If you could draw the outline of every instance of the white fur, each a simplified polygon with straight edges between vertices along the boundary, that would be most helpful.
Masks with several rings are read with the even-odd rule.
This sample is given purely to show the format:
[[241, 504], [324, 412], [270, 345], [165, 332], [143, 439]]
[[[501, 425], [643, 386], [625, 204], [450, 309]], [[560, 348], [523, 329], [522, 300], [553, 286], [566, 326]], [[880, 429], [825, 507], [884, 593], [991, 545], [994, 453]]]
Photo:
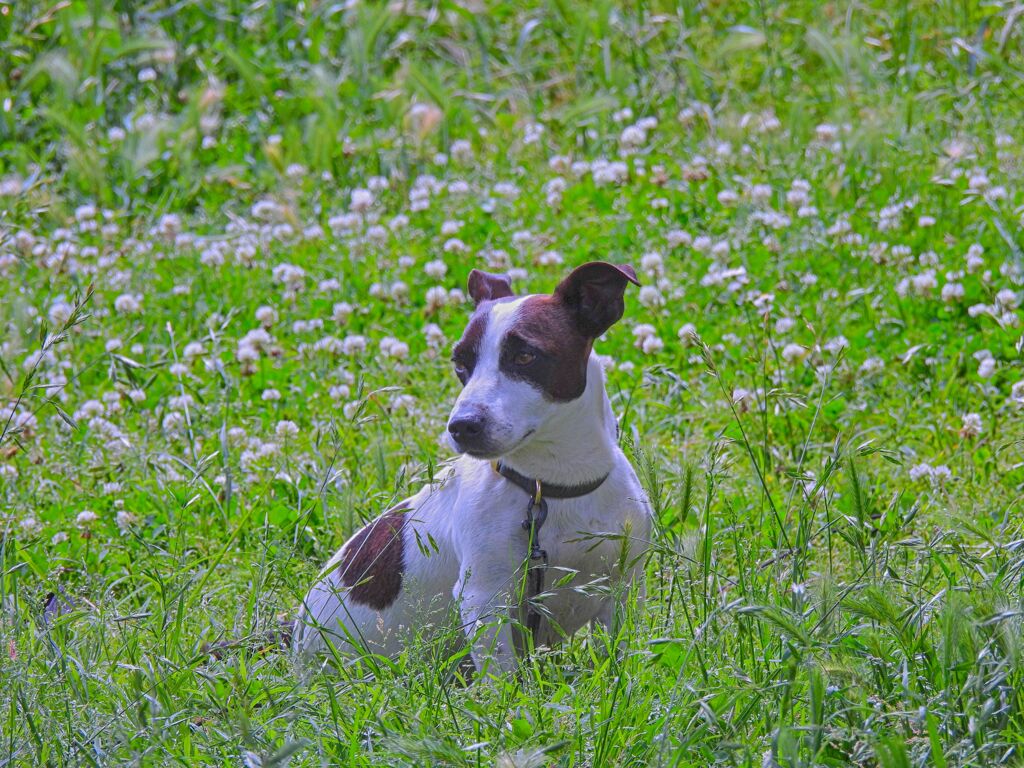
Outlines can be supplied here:
[[[585, 394], [569, 402], [552, 402], [531, 385], [505, 377], [498, 368], [501, 341], [519, 311], [522, 299], [493, 305], [474, 373], [454, 404], [453, 416], [466, 408], [487, 408], [504, 462], [522, 474], [562, 485], [574, 485], [609, 475], [596, 491], [578, 499], [548, 499], [549, 515], [539, 538], [550, 559], [543, 604], [552, 619], [542, 621], [539, 644], [552, 644], [594, 620], [609, 627], [632, 582], [639, 581], [651, 529], [651, 510], [633, 469], [617, 444], [615, 420], [604, 387], [603, 371], [594, 354], [589, 358]], [[479, 670], [492, 662], [502, 671], [514, 668], [520, 639], [508, 619], [525, 620], [522, 592], [527, 535], [522, 526], [528, 499], [524, 491], [496, 473], [490, 461], [464, 456], [457, 459], [444, 479], [411, 496], [404, 529], [404, 570], [401, 591], [392, 605], [379, 612], [350, 600], [331, 573], [343, 550], [334, 557], [304, 600], [293, 645], [304, 658], [324, 650], [329, 641], [339, 652], [362, 650], [388, 655], [397, 654], [414, 634], [435, 634], [447, 625], [452, 613], [472, 644], [473, 658]], [[552, 586], [570, 572], [575, 577], [556, 588]]]

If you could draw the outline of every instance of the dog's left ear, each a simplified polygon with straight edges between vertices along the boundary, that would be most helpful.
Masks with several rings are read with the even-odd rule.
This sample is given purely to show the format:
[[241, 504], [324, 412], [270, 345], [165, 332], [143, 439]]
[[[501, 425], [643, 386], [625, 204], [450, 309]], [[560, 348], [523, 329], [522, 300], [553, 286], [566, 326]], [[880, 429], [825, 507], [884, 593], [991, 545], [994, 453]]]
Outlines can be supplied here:
[[476, 306], [484, 301], [493, 300], [513, 296], [511, 279], [507, 274], [500, 275], [473, 269], [470, 273], [468, 279], [468, 291]]
[[567, 306], [573, 313], [578, 329], [589, 338], [597, 338], [621, 318], [624, 311], [624, 292], [629, 283], [640, 285], [633, 267], [626, 265], [616, 265], [606, 262], [589, 262], [575, 269], [557, 287], [553, 295]]

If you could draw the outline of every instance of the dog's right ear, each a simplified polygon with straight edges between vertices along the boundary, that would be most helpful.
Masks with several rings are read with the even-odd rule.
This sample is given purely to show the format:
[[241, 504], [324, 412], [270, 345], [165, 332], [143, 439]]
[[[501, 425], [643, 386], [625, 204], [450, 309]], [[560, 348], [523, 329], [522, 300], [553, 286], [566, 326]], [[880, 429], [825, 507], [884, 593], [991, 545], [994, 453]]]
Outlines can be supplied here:
[[628, 284], [640, 285], [633, 268], [628, 265], [617, 265], [600, 261], [587, 263], [577, 268], [558, 285], [553, 295], [573, 312], [577, 327], [587, 337], [596, 339], [621, 318], [624, 311], [624, 293]]
[[468, 291], [476, 306], [485, 301], [490, 301], [513, 296], [511, 278], [507, 275], [498, 275], [474, 269], [469, 273], [468, 284]]

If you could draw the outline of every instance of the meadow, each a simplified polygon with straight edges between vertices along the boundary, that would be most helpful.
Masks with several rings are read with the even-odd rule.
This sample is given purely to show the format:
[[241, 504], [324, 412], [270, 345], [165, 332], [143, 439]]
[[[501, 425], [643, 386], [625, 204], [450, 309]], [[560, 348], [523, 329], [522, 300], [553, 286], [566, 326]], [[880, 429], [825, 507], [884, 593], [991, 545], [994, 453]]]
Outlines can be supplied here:
[[[373, 2], [0, 1], [0, 765], [881, 766], [1024, 766], [1024, 188], [1024, 6], [1013, 1], [699, 2], [576, 0]], [[467, 684], [456, 656], [421, 646], [397, 659], [368, 659], [331, 674], [300, 668], [267, 637], [295, 611], [321, 565], [355, 528], [430, 480], [452, 455], [440, 438], [458, 387], [448, 356], [470, 313], [464, 285], [471, 267], [511, 273], [518, 292], [549, 292], [572, 266], [595, 258], [634, 265], [644, 287], [628, 292], [626, 317], [598, 343], [622, 436], [657, 513], [644, 605], [633, 608], [619, 638], [585, 632], [532, 658], [519, 677]]]

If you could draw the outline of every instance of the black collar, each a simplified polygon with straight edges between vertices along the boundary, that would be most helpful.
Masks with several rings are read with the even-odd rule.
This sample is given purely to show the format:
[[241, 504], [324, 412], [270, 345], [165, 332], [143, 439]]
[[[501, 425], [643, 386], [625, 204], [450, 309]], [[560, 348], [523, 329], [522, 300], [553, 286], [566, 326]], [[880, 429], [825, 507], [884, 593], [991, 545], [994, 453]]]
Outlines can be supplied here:
[[530, 478], [520, 473], [499, 461], [494, 464], [495, 470], [508, 480], [519, 487], [538, 502], [541, 498], [554, 499], [565, 499], [582, 497], [596, 491], [605, 481], [609, 475], [605, 475], [596, 480], [576, 485], [561, 485], [544, 482], [534, 478]]

